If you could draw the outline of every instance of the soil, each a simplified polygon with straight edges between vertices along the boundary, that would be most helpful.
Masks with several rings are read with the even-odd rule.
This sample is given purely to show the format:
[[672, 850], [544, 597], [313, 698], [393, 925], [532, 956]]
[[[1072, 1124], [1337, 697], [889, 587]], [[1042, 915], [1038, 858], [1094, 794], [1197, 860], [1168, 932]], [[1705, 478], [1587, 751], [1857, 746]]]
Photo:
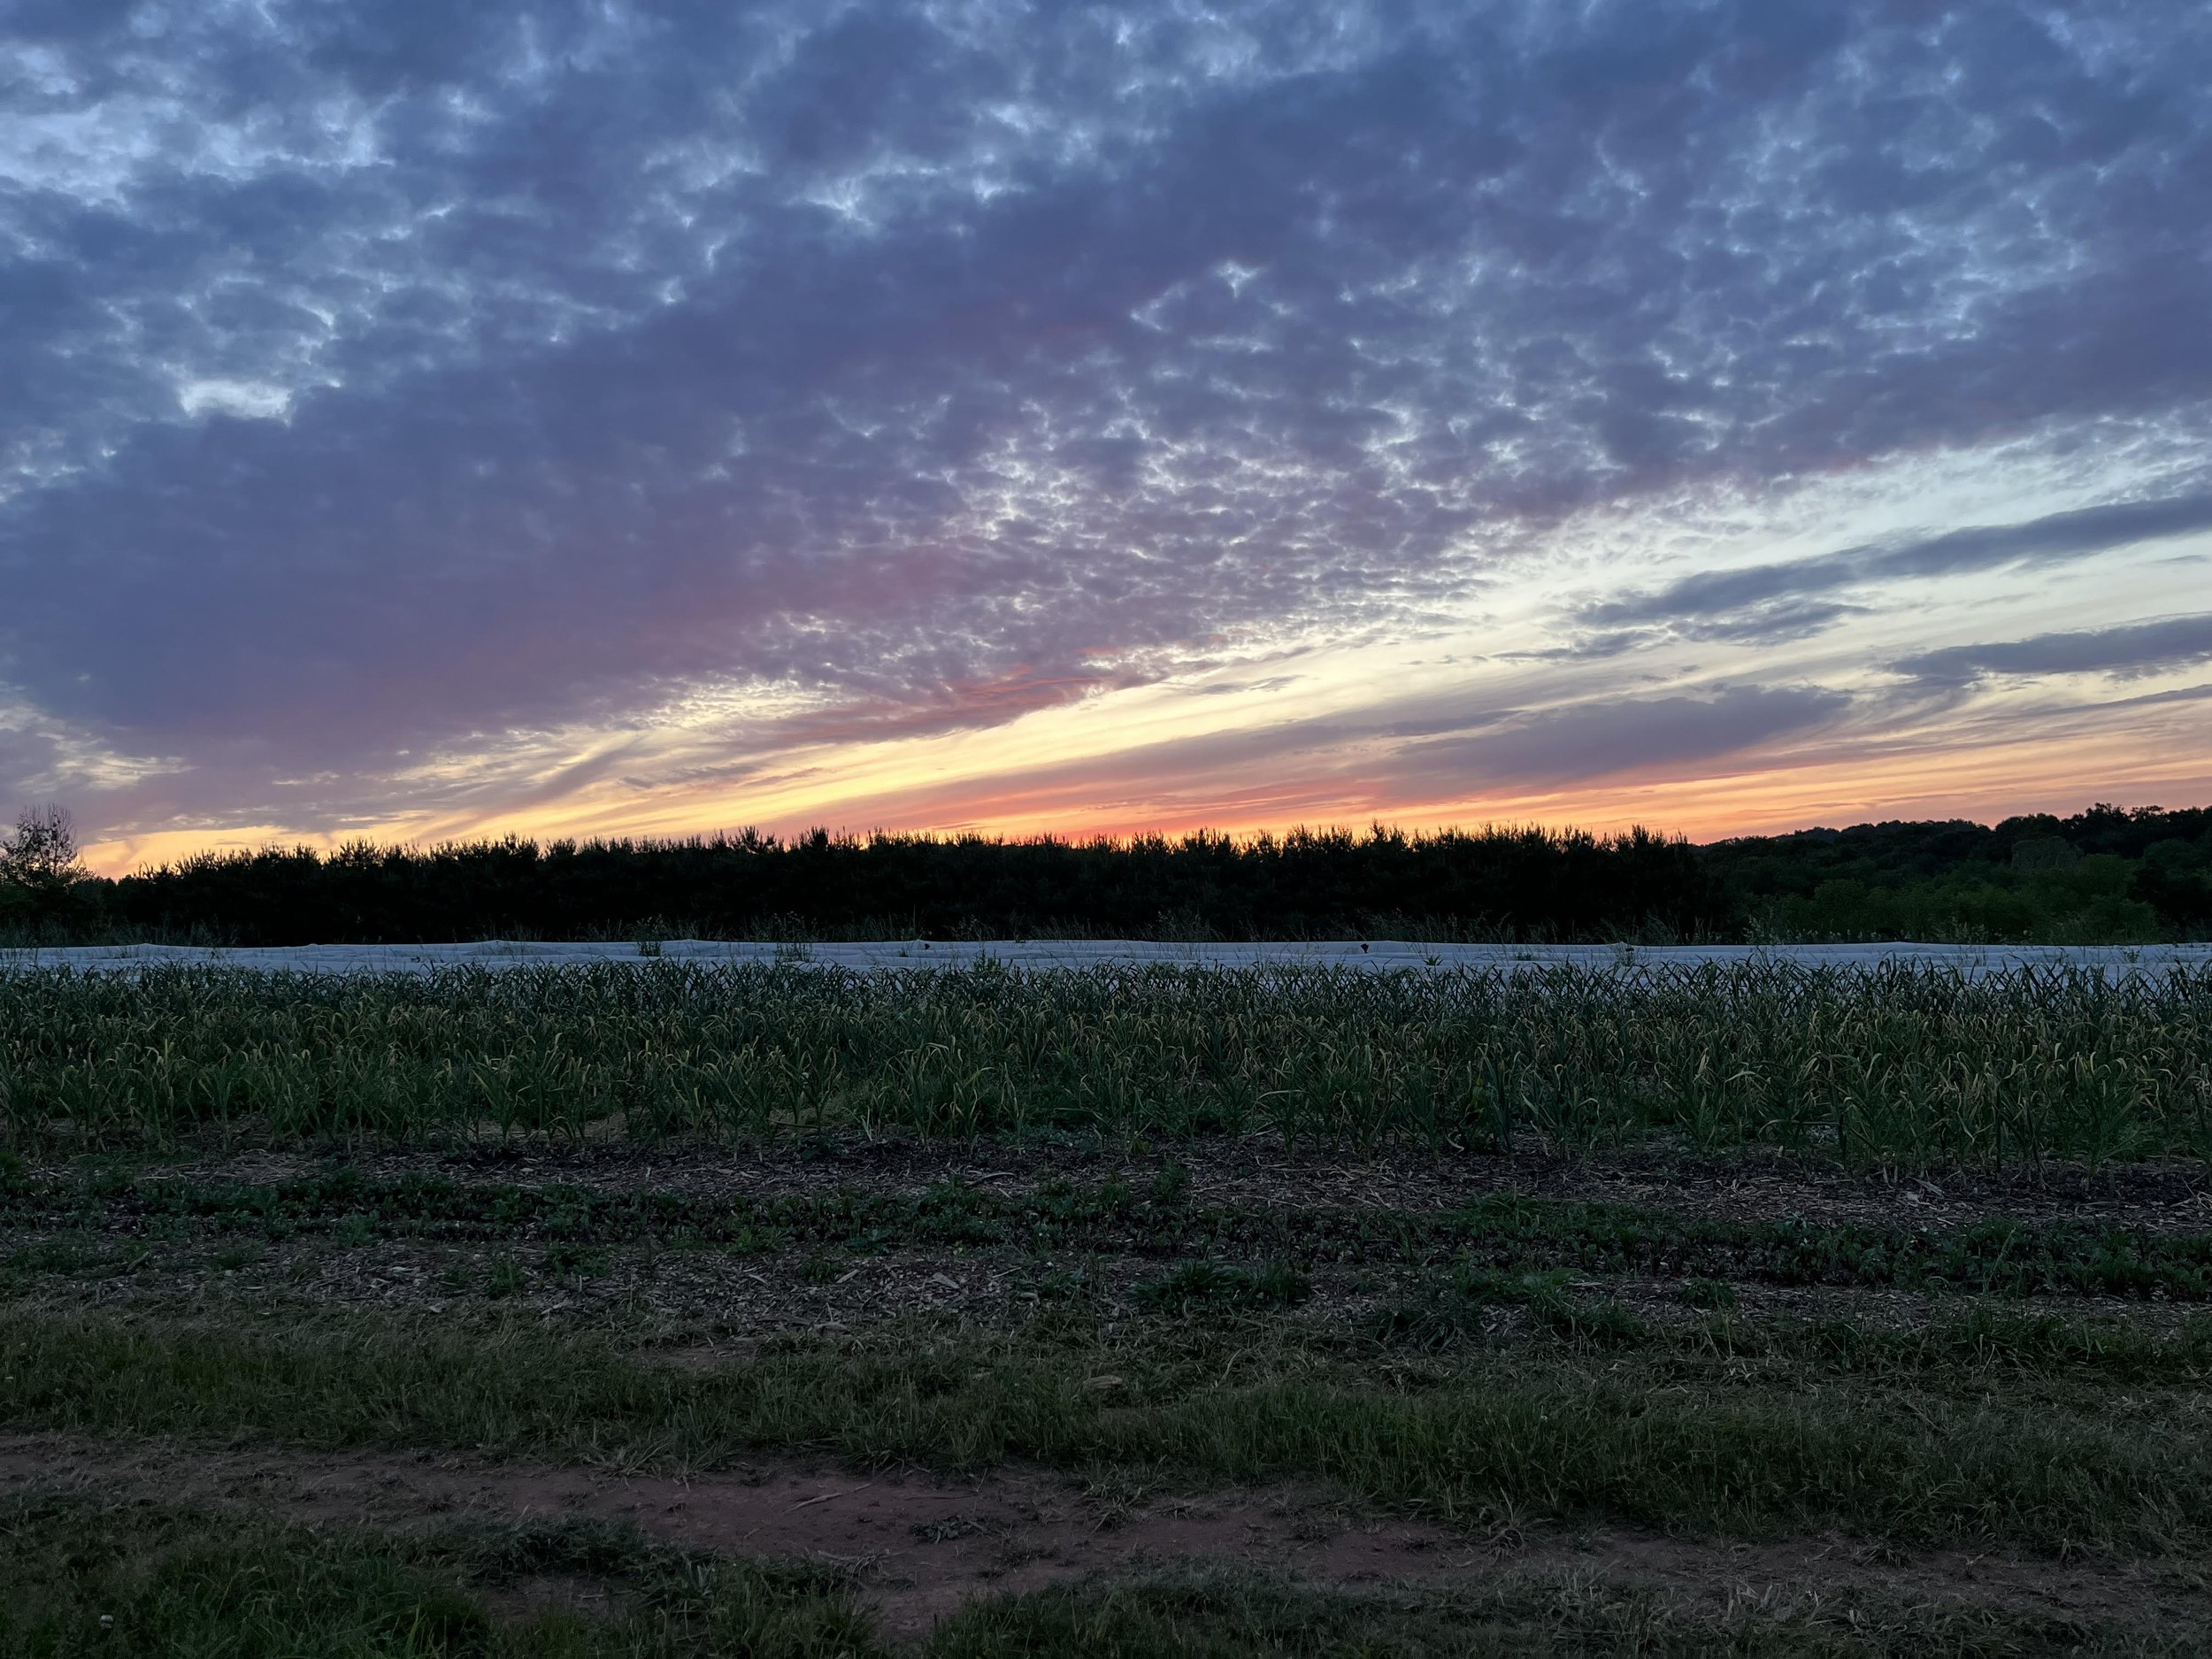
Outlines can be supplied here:
[[[1041, 1258], [1011, 1247], [903, 1248], [867, 1255], [789, 1250], [762, 1257], [618, 1244], [593, 1249], [584, 1266], [555, 1266], [541, 1243], [459, 1244], [390, 1238], [348, 1247], [324, 1235], [273, 1243], [205, 1239], [149, 1248], [134, 1236], [19, 1229], [11, 1233], [6, 1294], [74, 1307], [150, 1314], [356, 1310], [469, 1322], [528, 1316], [566, 1329], [621, 1331], [665, 1348], [740, 1355], [764, 1337], [864, 1331], [895, 1320], [950, 1320], [1011, 1328], [1055, 1302], [1109, 1320], [1143, 1316], [1131, 1304], [1132, 1291], [1176, 1265], [1161, 1257], [1086, 1254]], [[1738, 1280], [1732, 1307], [1744, 1316], [1857, 1320], [1876, 1326], [1909, 1327], [1961, 1308], [1962, 1299], [1869, 1286], [1775, 1286]], [[1294, 1326], [1320, 1333], [1356, 1332], [1375, 1311], [1433, 1284], [1433, 1271], [1386, 1263], [1359, 1267], [1321, 1264], [1309, 1272], [1310, 1297], [1290, 1316]], [[1704, 1320], [1676, 1278], [1591, 1273], [1571, 1280], [1574, 1291], [1619, 1300], [1651, 1324]], [[2170, 1328], [2200, 1311], [2200, 1304], [2050, 1292], [2016, 1306], [2072, 1317], [2123, 1317], [2150, 1329]], [[1517, 1328], [1525, 1315], [1509, 1306], [1495, 1310], [1494, 1333]]]
[[[1014, 1194], [1056, 1179], [1094, 1184], [1118, 1178], [1139, 1194], [1177, 1170], [1184, 1204], [1302, 1210], [1449, 1210], [1486, 1193], [1627, 1204], [1694, 1217], [1947, 1228], [2000, 1215], [2192, 1233], [2212, 1230], [2212, 1171], [2191, 1163], [1920, 1176], [1849, 1174], [1766, 1154], [1704, 1161], [1634, 1152], [1572, 1159], [1530, 1144], [1509, 1157], [1396, 1151], [1363, 1156], [1312, 1154], [1256, 1140], [1179, 1144], [1172, 1152], [866, 1141], [765, 1151], [711, 1146], [487, 1147], [365, 1154], [347, 1162], [373, 1181], [429, 1175], [453, 1181], [679, 1193], [703, 1199], [839, 1191], [912, 1194], [948, 1180]], [[1174, 1264], [1151, 1256], [1076, 1252], [1048, 1260], [1016, 1246], [908, 1246], [856, 1254], [790, 1248], [759, 1256], [631, 1241], [553, 1255], [542, 1240], [458, 1241], [385, 1236], [350, 1245], [325, 1232], [270, 1243], [249, 1235], [192, 1233], [164, 1241], [146, 1233], [144, 1220], [118, 1209], [91, 1222], [14, 1223], [4, 1263], [18, 1289], [107, 1306], [349, 1307], [443, 1316], [527, 1313], [568, 1325], [601, 1325], [612, 1317], [683, 1343], [741, 1341], [778, 1333], [837, 1331], [913, 1316], [1015, 1321], [1055, 1297], [1071, 1297], [1113, 1317], [1137, 1285]], [[1746, 1314], [1796, 1313], [1906, 1324], [1928, 1315], [1927, 1296], [1836, 1286], [1786, 1287], [1744, 1282], [1736, 1295]], [[1346, 1329], [1419, 1280], [1423, 1270], [1386, 1263], [1311, 1269], [1312, 1298], [1299, 1317], [1320, 1328]], [[167, 1177], [261, 1184], [311, 1177], [334, 1167], [329, 1156], [269, 1147], [203, 1151], [157, 1166]], [[1692, 1317], [1678, 1279], [1600, 1276], [1582, 1286], [1624, 1300], [1649, 1319]], [[2035, 1304], [2054, 1313], [2121, 1312], [2160, 1325], [2185, 1316], [2177, 1304], [2045, 1294]]]
[[[1113, 1148], [856, 1141], [765, 1150], [708, 1143], [659, 1145], [517, 1143], [351, 1154], [342, 1160], [365, 1178], [383, 1182], [417, 1174], [454, 1180], [756, 1197], [839, 1190], [912, 1194], [945, 1181], [1018, 1188], [1055, 1178], [1091, 1184], [1118, 1177], [1141, 1192], [1172, 1167], [1187, 1172], [1187, 1201], [1196, 1205], [1447, 1210], [1493, 1194], [1663, 1208], [1676, 1213], [1750, 1221], [1795, 1217], [1816, 1223], [1945, 1227], [1998, 1214], [2035, 1223], [2070, 1220], [2162, 1231], [2212, 1230], [2212, 1169], [2195, 1160], [1939, 1172], [1849, 1172], [1762, 1149], [1718, 1159], [1646, 1148], [1571, 1156], [1526, 1136], [1510, 1156], [1408, 1148], [1364, 1153], [1289, 1148], [1269, 1137], [1178, 1142], [1171, 1153]], [[335, 1156], [293, 1148], [212, 1148], [162, 1164], [160, 1173], [188, 1179], [249, 1182], [304, 1179], [332, 1169]]]
[[[972, 1598], [1176, 1565], [1235, 1565], [1334, 1586], [1467, 1581], [1501, 1575], [1590, 1574], [1709, 1601], [1855, 1592], [1926, 1604], [1956, 1603], [2060, 1618], [2212, 1624], [2212, 1585], [2198, 1565], [2087, 1558], [2062, 1562], [1947, 1551], [1902, 1555], [1834, 1535], [1779, 1543], [1728, 1542], [1612, 1529], [1570, 1535], [1504, 1529], [1483, 1537], [1419, 1517], [1356, 1512], [1317, 1489], [1286, 1486], [1176, 1496], [1091, 1486], [1018, 1469], [964, 1480], [769, 1461], [733, 1474], [674, 1479], [596, 1469], [499, 1464], [452, 1456], [324, 1454], [153, 1440], [95, 1440], [58, 1433], [0, 1434], [0, 1493], [76, 1492], [119, 1502], [155, 1500], [303, 1524], [403, 1529], [450, 1521], [590, 1518], [630, 1523], [652, 1540], [735, 1557], [802, 1558], [846, 1569], [891, 1636], [913, 1640]], [[507, 1592], [519, 1605], [605, 1605], [606, 1587], [550, 1579]]]

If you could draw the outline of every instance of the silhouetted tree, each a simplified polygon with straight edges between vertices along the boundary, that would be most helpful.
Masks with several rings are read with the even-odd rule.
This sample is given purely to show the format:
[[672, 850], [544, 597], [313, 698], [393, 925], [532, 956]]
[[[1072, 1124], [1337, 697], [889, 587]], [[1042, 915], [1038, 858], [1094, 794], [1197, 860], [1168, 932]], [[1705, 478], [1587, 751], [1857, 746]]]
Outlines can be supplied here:
[[25, 887], [42, 889], [66, 887], [87, 874], [80, 860], [73, 817], [67, 808], [50, 804], [25, 808], [19, 815], [14, 835], [0, 841], [0, 879]]
[[419, 849], [352, 843], [326, 855], [299, 847], [204, 855], [109, 880], [81, 871], [67, 813], [51, 806], [26, 813], [0, 848], [0, 936], [11, 940], [157, 939], [241, 945], [530, 938], [802, 937], [1017, 937], [1055, 933], [1229, 940], [1388, 936], [1531, 941], [1780, 939], [2128, 941], [2212, 936], [2212, 810], [2097, 807], [2069, 818], [1868, 824], [1693, 847], [1677, 836], [1508, 826], [1415, 833], [1323, 828], [1238, 839], [1215, 833], [1083, 841], [811, 832], [787, 840], [750, 831], [678, 841], [488, 841]]

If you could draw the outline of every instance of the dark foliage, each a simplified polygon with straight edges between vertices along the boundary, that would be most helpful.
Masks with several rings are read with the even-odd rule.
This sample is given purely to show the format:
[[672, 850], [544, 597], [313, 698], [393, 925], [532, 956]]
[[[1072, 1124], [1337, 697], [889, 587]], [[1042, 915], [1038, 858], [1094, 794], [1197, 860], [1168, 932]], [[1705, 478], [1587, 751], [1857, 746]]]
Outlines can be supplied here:
[[534, 843], [511, 838], [419, 849], [355, 844], [326, 855], [303, 847], [201, 856], [121, 878], [12, 879], [0, 869], [0, 934], [50, 941], [134, 938], [255, 945], [603, 937], [1021, 937], [1038, 933], [1256, 940], [1382, 934], [1510, 941], [1929, 939], [1965, 941], [2134, 941], [2212, 935], [2212, 810], [2096, 807], [2070, 818], [2021, 817], [1997, 824], [1893, 822], [1722, 841], [1702, 848], [1640, 830], [1617, 838], [1527, 827], [1439, 833], [1305, 831], [1243, 841], [1209, 833], [1119, 841], [809, 834], [787, 841], [751, 832], [690, 840]]
[[1617, 839], [1531, 829], [1413, 836], [1380, 829], [1363, 837], [1334, 830], [1240, 842], [1218, 834], [1088, 842], [812, 834], [787, 841], [752, 833], [678, 841], [534, 844], [513, 840], [417, 850], [354, 846], [324, 857], [303, 848], [202, 858], [122, 879], [106, 892], [116, 924], [148, 936], [216, 938], [244, 944], [617, 936], [657, 930], [705, 936], [883, 934], [1013, 937], [1049, 931], [1232, 938], [1311, 937], [1425, 923], [1485, 936], [1578, 938], [1717, 933], [1732, 925], [1727, 903], [1686, 842], [1638, 832]]
[[1739, 914], [1776, 936], [1811, 938], [1909, 938], [2124, 941], [2203, 937], [2212, 931], [2212, 809], [2119, 808], [2101, 803], [2070, 818], [2024, 815], [1989, 827], [1968, 821], [1885, 823], [1723, 841], [1700, 849], [1706, 872], [1732, 896]]

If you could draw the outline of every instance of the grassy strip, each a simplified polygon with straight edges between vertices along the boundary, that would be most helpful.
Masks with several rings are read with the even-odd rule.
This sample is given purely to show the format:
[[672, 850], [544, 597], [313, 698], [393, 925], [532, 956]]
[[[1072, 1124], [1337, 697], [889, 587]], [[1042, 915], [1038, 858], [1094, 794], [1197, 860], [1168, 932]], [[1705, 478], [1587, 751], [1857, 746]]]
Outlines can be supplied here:
[[479, 1243], [532, 1240], [591, 1246], [638, 1241], [710, 1246], [764, 1254], [797, 1246], [867, 1251], [917, 1247], [1009, 1246], [1038, 1254], [1092, 1253], [1173, 1259], [1269, 1259], [1309, 1269], [1328, 1263], [1443, 1264], [1524, 1273], [1555, 1269], [1594, 1273], [2017, 1295], [2055, 1292], [2212, 1301], [2212, 1236], [2068, 1222], [2032, 1224], [2001, 1217], [1947, 1229], [1712, 1218], [1623, 1205], [1492, 1195], [1450, 1212], [1187, 1204], [1171, 1171], [1144, 1191], [1116, 1179], [1088, 1187], [1057, 1182], [1025, 1194], [944, 1183], [916, 1195], [838, 1190], [748, 1199], [554, 1186], [465, 1185], [425, 1176], [378, 1183], [348, 1171], [284, 1183], [207, 1182], [123, 1176], [85, 1183], [20, 1179], [0, 1185], [0, 1222], [67, 1225], [181, 1222], [278, 1238], [319, 1232], [352, 1242], [396, 1236]]
[[1541, 1515], [1753, 1532], [1835, 1525], [1903, 1539], [2007, 1538], [2051, 1548], [2073, 1544], [2159, 1549], [2212, 1534], [2212, 1446], [2181, 1423], [1994, 1394], [1969, 1403], [1893, 1388], [1695, 1387], [1619, 1363], [1600, 1372], [1541, 1356], [1487, 1355], [1444, 1386], [1407, 1395], [1294, 1372], [1231, 1388], [1192, 1383], [1148, 1397], [1143, 1374], [1103, 1377], [1096, 1342], [873, 1333], [866, 1341], [770, 1348], [753, 1362], [705, 1373], [646, 1363], [608, 1342], [530, 1325], [447, 1332], [363, 1319], [289, 1329], [158, 1328], [19, 1310], [0, 1322], [0, 1419], [90, 1432], [246, 1433], [314, 1445], [389, 1443], [673, 1465], [718, 1466], [770, 1448], [974, 1469], [1017, 1458], [1068, 1469], [1113, 1467], [1176, 1471], [1178, 1479], [1240, 1481], [1320, 1476], [1374, 1501], [1417, 1502], [1471, 1520]]
[[[33, 1498], [0, 1505], [0, 1654], [50, 1659], [109, 1655], [362, 1659], [681, 1659], [718, 1654], [775, 1655], [780, 1659], [876, 1659], [890, 1651], [843, 1581], [822, 1570], [733, 1562], [647, 1544], [633, 1532], [587, 1524], [449, 1527], [412, 1536], [294, 1527], [155, 1506], [106, 1507], [84, 1499]], [[1953, 1659], [2047, 1655], [2177, 1655], [2188, 1648], [2154, 1630], [1972, 1608], [1912, 1609], [1809, 1593], [1786, 1604], [1734, 1602], [1715, 1612], [1655, 1592], [1581, 1579], [1511, 1578], [1466, 1589], [1333, 1591], [1248, 1575], [1187, 1573], [978, 1601], [941, 1624], [925, 1644], [930, 1659], [1146, 1659], [1169, 1653], [1213, 1659], [1329, 1659], [1388, 1653], [1413, 1659], [1476, 1659], [1476, 1655], [1859, 1655], [1909, 1653]], [[620, 1611], [503, 1616], [499, 1599], [528, 1579], [576, 1578], [611, 1591]]]
[[974, 1659], [1065, 1655], [1094, 1659], [1150, 1659], [1170, 1654], [1208, 1659], [1502, 1659], [1507, 1655], [1653, 1655], [1659, 1659], [1697, 1659], [1721, 1653], [1747, 1659], [1858, 1659], [1876, 1655], [1947, 1659], [2034, 1659], [2041, 1655], [2177, 1655], [2193, 1652], [2197, 1634], [1984, 1609], [1886, 1606], [1863, 1597], [1806, 1590], [1792, 1600], [1733, 1602], [1720, 1610], [1694, 1609], [1663, 1594], [1610, 1586], [1591, 1578], [1509, 1578], [1458, 1591], [1325, 1591], [1251, 1577], [1179, 1575], [1109, 1586], [1060, 1589], [974, 1606], [941, 1628], [930, 1651]]
[[930, 1136], [1270, 1133], [1311, 1143], [1502, 1146], [1527, 1129], [1581, 1147], [1666, 1137], [1709, 1148], [1772, 1144], [1851, 1164], [1974, 1164], [2212, 1154], [2212, 973], [2185, 970], [2114, 987], [2094, 974], [2029, 970], [1975, 981], [1938, 970], [1839, 971], [1752, 964], [1678, 971], [1378, 973], [1297, 968], [1118, 968], [1023, 972], [993, 967], [872, 977], [822, 967], [665, 964], [333, 978], [156, 967], [133, 977], [22, 971], [0, 975], [0, 1119], [16, 1136], [115, 1147], [160, 1145], [198, 1125], [253, 1125], [281, 1135], [406, 1141], [618, 1133], [646, 1141], [681, 1133], [757, 1140], [835, 1126]]
[[[1893, 1379], [1958, 1397], [2029, 1380], [2078, 1391], [2112, 1387], [2201, 1388], [2212, 1376], [2212, 1315], [2153, 1323], [2123, 1316], [2078, 1317], [1947, 1298], [1903, 1320], [1781, 1314], [1738, 1315], [1733, 1285], [1692, 1279], [1680, 1289], [1686, 1314], [1652, 1316], [1592, 1290], [1568, 1270], [1465, 1269], [1422, 1276], [1382, 1303], [1348, 1319], [1268, 1320], [1266, 1315], [1303, 1306], [1314, 1289], [1304, 1275], [1279, 1261], [1249, 1267], [1199, 1259], [1135, 1281], [1128, 1288], [1123, 1328], [1134, 1336], [1187, 1342], [1190, 1316], [1234, 1349], [1263, 1340], [1280, 1355], [1299, 1354], [1363, 1379], [1409, 1386], [1438, 1367], [1406, 1368], [1401, 1356], [1410, 1351], [1447, 1362], [1474, 1349], [1558, 1342], [1636, 1353], [1643, 1363], [1693, 1382], [1757, 1366], [1770, 1381], [1788, 1372], [1808, 1387], [1824, 1376]], [[0, 1295], [35, 1294], [41, 1279], [128, 1279], [156, 1259], [146, 1241], [51, 1237], [0, 1256]], [[531, 1277], [511, 1254], [452, 1262], [434, 1282], [449, 1321], [480, 1316], [526, 1290]], [[1029, 1301], [1052, 1319], [1092, 1320], [1118, 1310], [1101, 1299], [1087, 1271], [1033, 1262]], [[554, 1244], [539, 1271], [588, 1278], [617, 1268], [603, 1248]], [[800, 1264], [800, 1278], [812, 1285], [836, 1279], [851, 1258], [821, 1250]], [[261, 1247], [225, 1246], [205, 1263], [209, 1277], [250, 1265]], [[658, 1266], [649, 1256], [635, 1265], [650, 1278]], [[1021, 1266], [1000, 1265], [1018, 1286]], [[634, 1325], [635, 1317], [613, 1315], [616, 1326]], [[657, 1336], [668, 1327], [648, 1316]]]
[[1500, 1308], [1526, 1309], [1527, 1327], [1594, 1347], [1636, 1351], [1650, 1360], [1671, 1359], [1689, 1377], [1719, 1367], [1732, 1371], [1748, 1361], [1795, 1368], [1808, 1385], [1820, 1375], [1891, 1379], [1955, 1391], [2028, 1379], [2073, 1379], [2095, 1387], [2130, 1385], [2194, 1388], [2212, 1377], [2212, 1317], [2194, 1316], [2167, 1330], [2151, 1330], [2128, 1318], [2078, 1319], [1981, 1306], [1938, 1320], [1901, 1326], [1836, 1317], [1754, 1319], [1730, 1311], [1685, 1322], [1650, 1322], [1610, 1299], [1577, 1294], [1558, 1273], [1509, 1275], [1461, 1273], [1380, 1307], [1363, 1323], [1362, 1334], [1383, 1347], [1448, 1352], [1494, 1340]]
[[[419, 1538], [282, 1527], [153, 1506], [105, 1507], [82, 1499], [31, 1498], [0, 1507], [0, 1653], [7, 1655], [151, 1655], [257, 1659], [403, 1655], [408, 1659], [646, 1659], [649, 1655], [772, 1654], [798, 1659], [855, 1659], [882, 1651], [843, 1581], [819, 1570], [723, 1562], [655, 1549], [616, 1529], [576, 1525], [451, 1528]], [[501, 1617], [492, 1598], [525, 1580], [557, 1574], [615, 1583], [632, 1604], [628, 1612], [602, 1618], [557, 1612]]]

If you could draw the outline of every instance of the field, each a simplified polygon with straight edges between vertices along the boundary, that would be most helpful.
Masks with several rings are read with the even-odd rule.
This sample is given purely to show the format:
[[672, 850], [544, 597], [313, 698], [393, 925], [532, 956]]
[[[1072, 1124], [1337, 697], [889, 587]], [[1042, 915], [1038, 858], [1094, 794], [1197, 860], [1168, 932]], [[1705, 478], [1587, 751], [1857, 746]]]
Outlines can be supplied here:
[[2211, 1626], [2212, 971], [1810, 966], [1757, 961], [1652, 970], [1626, 950], [1612, 964], [1376, 972], [1330, 966], [841, 969], [821, 963], [651, 961], [321, 977], [187, 966], [0, 972], [0, 1654], [2187, 1654]]

